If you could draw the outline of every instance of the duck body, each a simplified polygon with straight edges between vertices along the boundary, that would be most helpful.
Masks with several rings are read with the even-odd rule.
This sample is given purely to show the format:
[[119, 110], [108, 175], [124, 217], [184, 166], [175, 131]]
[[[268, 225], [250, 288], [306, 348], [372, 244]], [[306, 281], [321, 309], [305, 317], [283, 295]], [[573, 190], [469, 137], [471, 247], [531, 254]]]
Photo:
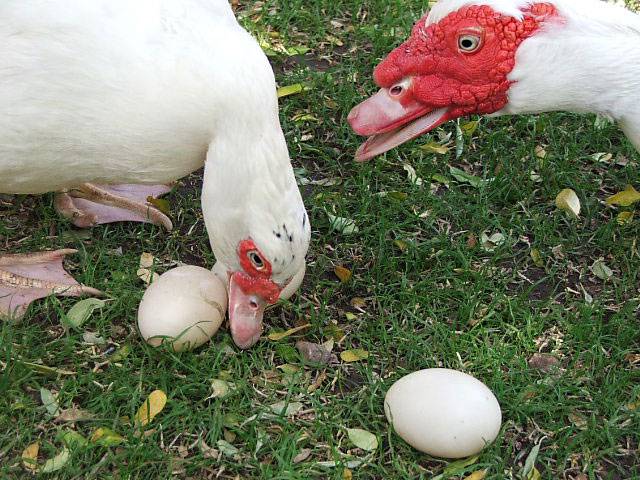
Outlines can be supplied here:
[[186, 175], [202, 166], [223, 112], [231, 113], [228, 100], [243, 83], [239, 78], [250, 67], [252, 78], [265, 78], [266, 88], [274, 86], [273, 73], [252, 37], [238, 25], [228, 2], [199, 0], [7, 0], [0, 5], [0, 104], [3, 113], [0, 117], [0, 193], [40, 193], [72, 187], [85, 182], [106, 183], [164, 183]]
[[[66, 189], [59, 203], [72, 216], [91, 224], [140, 218], [154, 207], [144, 204], [148, 194], [135, 184], [153, 184], [175, 180], [206, 164], [202, 190], [202, 211], [213, 252], [226, 273], [231, 331], [236, 344], [246, 349], [260, 338], [264, 308], [275, 302], [303, 269], [310, 240], [309, 220], [294, 175], [279, 119], [275, 77], [268, 61], [257, 42], [237, 22], [227, 0], [3, 0], [0, 9], [0, 193], [32, 194]], [[10, 313], [29, 304], [21, 285], [51, 285], [62, 273], [39, 278], [41, 255], [0, 258], [0, 286], [9, 292], [9, 304], [3, 308]], [[91, 210], [73, 200], [99, 202]], [[168, 219], [158, 218], [157, 223], [171, 227]]]

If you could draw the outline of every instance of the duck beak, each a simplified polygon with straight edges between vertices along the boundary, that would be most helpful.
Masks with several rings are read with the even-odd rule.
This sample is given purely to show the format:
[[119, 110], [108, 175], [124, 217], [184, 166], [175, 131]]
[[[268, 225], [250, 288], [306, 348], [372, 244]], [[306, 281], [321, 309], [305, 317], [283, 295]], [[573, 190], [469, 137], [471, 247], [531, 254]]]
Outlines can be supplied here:
[[[229, 288], [229, 318], [232, 337], [237, 346], [242, 349], [247, 349], [256, 343], [259, 339], [263, 329], [262, 324], [263, 317], [266, 306], [277, 301], [281, 288], [271, 281], [264, 279], [260, 279], [248, 285], [244, 273], [237, 272], [230, 275]], [[263, 292], [277, 289], [277, 293], [269, 295], [265, 298]], [[270, 283], [269, 288], [263, 283]]]

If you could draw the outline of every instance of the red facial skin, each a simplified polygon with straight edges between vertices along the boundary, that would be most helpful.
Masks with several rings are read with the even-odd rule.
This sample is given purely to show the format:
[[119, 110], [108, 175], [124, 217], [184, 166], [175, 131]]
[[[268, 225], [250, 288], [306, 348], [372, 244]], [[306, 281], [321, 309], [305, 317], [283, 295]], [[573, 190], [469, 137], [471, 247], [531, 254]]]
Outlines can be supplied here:
[[[240, 272], [236, 272], [236, 281], [244, 293], [249, 294], [256, 294], [263, 298], [267, 303], [272, 304], [277, 302], [282, 288], [271, 280], [272, 268], [265, 256], [260, 252], [251, 238], [240, 242], [238, 249], [238, 255], [241, 266], [246, 273]], [[258, 270], [249, 259], [248, 254], [252, 251], [258, 252], [264, 263], [264, 268]]]
[[[388, 95], [388, 99], [398, 102], [404, 107], [414, 105], [410, 110], [416, 110], [419, 103], [426, 113], [445, 107], [447, 111], [440, 120], [421, 133], [431, 130], [445, 121], [472, 114], [488, 114], [502, 109], [508, 102], [507, 94], [511, 83], [507, 77], [514, 67], [516, 52], [520, 44], [539, 30], [543, 23], [551, 17], [557, 16], [557, 9], [549, 3], [536, 3], [523, 11], [524, 16], [522, 20], [500, 14], [488, 6], [467, 6], [449, 14], [436, 24], [426, 26], [426, 17], [417, 22], [409, 39], [390, 53], [374, 70], [374, 80]], [[380, 101], [367, 101], [354, 108], [349, 120], [355, 132], [364, 135], [380, 134], [416, 118], [385, 118], [378, 123], [370, 121], [380, 107]], [[462, 35], [473, 35], [480, 38], [480, 46], [471, 52], [463, 51], [458, 44]], [[398, 95], [393, 95], [393, 87], [410, 78], [410, 84]], [[359, 122], [358, 118], [368, 119], [368, 124]]]
[[[266, 305], [276, 303], [283, 289], [271, 280], [272, 268], [266, 257], [262, 254], [251, 239], [247, 239], [240, 242], [237, 250], [241, 266], [244, 271], [229, 272], [229, 318], [232, 336], [236, 345], [244, 349], [250, 347], [259, 340], [262, 330], [262, 323], [263, 313]], [[249, 258], [252, 252], [259, 256], [262, 264], [259, 268]]]
[[[389, 88], [409, 75], [417, 77], [409, 94], [426, 105], [435, 108], [450, 106], [450, 115], [453, 119], [464, 115], [492, 113], [507, 105], [507, 93], [510, 83], [507, 77], [515, 65], [515, 54], [520, 43], [534, 33], [548, 16], [557, 13], [552, 4], [538, 3], [526, 10], [522, 21], [498, 14], [489, 6], [469, 6], [452, 13], [436, 24], [427, 26], [425, 17], [414, 26], [411, 37], [403, 44], [390, 53], [384, 61], [377, 66], [374, 73], [375, 82], [382, 88]], [[481, 46], [474, 52], [468, 53], [459, 50], [458, 39], [461, 34], [478, 32], [482, 38]]]

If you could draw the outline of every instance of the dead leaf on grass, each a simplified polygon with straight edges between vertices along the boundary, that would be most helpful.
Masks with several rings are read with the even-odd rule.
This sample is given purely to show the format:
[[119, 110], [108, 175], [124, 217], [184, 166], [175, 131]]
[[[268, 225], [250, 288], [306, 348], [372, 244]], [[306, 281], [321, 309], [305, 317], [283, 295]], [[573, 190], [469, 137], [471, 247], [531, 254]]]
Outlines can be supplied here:
[[305, 362], [318, 365], [326, 365], [331, 361], [332, 355], [323, 345], [315, 343], [303, 341], [296, 342], [296, 347]]
[[369, 356], [369, 352], [363, 349], [350, 349], [352, 350], [347, 350], [340, 353], [340, 357], [343, 361], [348, 363], [355, 362], [367, 359]]
[[347, 268], [339, 265], [334, 268], [334, 272], [336, 276], [343, 283], [348, 283], [352, 276], [352, 271]]
[[302, 462], [309, 458], [311, 454], [311, 450], [307, 448], [303, 449], [293, 458], [292, 462], [295, 464], [301, 463]]
[[556, 207], [561, 210], [567, 213], [570, 217], [576, 218], [579, 216], [581, 208], [580, 200], [574, 191], [570, 189], [563, 189], [557, 196], [555, 200]]
[[308, 322], [306, 324], [290, 329], [284, 332], [276, 332], [268, 334], [268, 339], [272, 341], [278, 341], [290, 336], [302, 330], [309, 328], [311, 326]]
[[553, 355], [549, 354], [541, 353], [535, 353], [528, 361], [529, 367], [540, 371], [544, 373], [548, 373], [552, 371], [560, 368], [560, 362], [558, 358]]
[[640, 201], [640, 192], [636, 191], [632, 185], [627, 185], [625, 190], [607, 198], [606, 203], [609, 205], [614, 205], [626, 207]]
[[21, 456], [22, 462], [25, 468], [33, 472], [38, 471], [37, 458], [39, 451], [39, 442], [34, 442], [26, 447], [23, 451]]
[[167, 398], [166, 394], [161, 390], [154, 390], [148, 397], [139, 409], [135, 417], [135, 422], [142, 426], [144, 426], [151, 422], [155, 416], [163, 410], [166, 404]]

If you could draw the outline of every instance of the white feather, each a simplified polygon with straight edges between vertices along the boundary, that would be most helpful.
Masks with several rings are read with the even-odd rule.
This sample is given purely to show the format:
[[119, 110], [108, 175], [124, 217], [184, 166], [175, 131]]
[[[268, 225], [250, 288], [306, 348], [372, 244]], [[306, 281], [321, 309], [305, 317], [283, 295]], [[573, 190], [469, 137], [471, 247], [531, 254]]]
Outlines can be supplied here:
[[[88, 182], [105, 183], [158, 183], [177, 179], [201, 167], [208, 158], [203, 194], [203, 211], [216, 257], [228, 265], [237, 267], [236, 248], [239, 241], [250, 236], [268, 257], [273, 251], [287, 262], [282, 268], [273, 268], [279, 279], [299, 270], [309, 241], [309, 224], [291, 167], [287, 147], [279, 124], [275, 81], [271, 67], [256, 41], [237, 23], [227, 0], [2, 0], [0, 8], [0, 193], [42, 193]], [[272, 229], [287, 223], [297, 239], [284, 247], [273, 238]]]
[[[616, 119], [636, 147], [640, 148], [640, 23], [639, 16], [620, 5], [597, 0], [544, 0], [556, 6], [559, 18], [547, 21], [540, 30], [521, 44], [516, 53], [516, 64], [508, 78], [514, 82], [508, 92], [509, 103], [494, 115], [532, 113], [551, 111], [595, 112]], [[522, 18], [522, 9], [541, 0], [443, 0], [435, 5], [429, 14], [428, 21], [434, 23], [466, 5], [488, 5], [501, 14]]]

